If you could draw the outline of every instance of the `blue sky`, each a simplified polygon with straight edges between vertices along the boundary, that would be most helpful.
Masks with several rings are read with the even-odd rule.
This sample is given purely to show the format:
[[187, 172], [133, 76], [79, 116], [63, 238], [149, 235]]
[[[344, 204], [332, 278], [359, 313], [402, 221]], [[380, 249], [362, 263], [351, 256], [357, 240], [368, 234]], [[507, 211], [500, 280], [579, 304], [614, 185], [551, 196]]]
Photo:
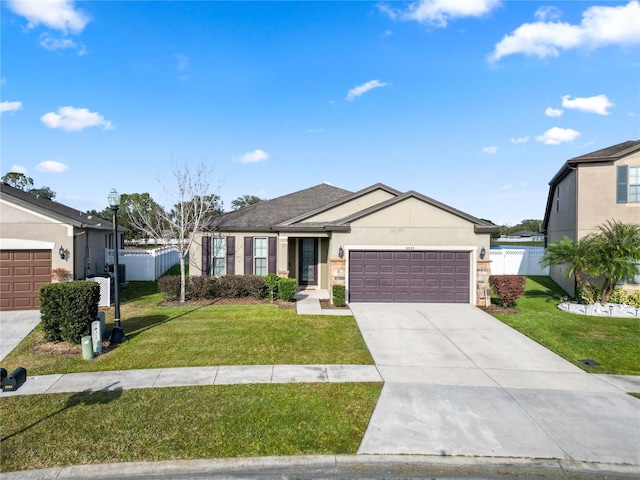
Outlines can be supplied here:
[[636, 1], [570, 1], [426, 0], [414, 2], [192, 1], [56, 1], [1, 0], [1, 174], [16, 170], [34, 178], [35, 187], [48, 186], [57, 193], [56, 200], [83, 211], [107, 207], [106, 196], [113, 187], [121, 193], [149, 193], [161, 204], [168, 201], [164, 191], [174, 189], [172, 159], [195, 166], [202, 161], [213, 168], [213, 190], [229, 209], [232, 200], [244, 194], [272, 198], [324, 182], [355, 191], [380, 181], [401, 191], [414, 190], [471, 214], [501, 224], [543, 217], [549, 181], [567, 159], [640, 136], [640, 4]]

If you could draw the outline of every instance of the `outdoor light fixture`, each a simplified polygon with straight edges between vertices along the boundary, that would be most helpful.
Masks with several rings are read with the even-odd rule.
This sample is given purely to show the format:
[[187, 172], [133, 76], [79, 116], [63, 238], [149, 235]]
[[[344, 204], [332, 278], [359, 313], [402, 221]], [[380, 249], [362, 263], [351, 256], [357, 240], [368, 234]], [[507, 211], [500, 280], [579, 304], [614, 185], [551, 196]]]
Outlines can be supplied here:
[[338, 255], [341, 260], [344, 256], [344, 250], [342, 246], [340, 246], [338, 251]]
[[60, 257], [63, 261], [66, 257], [66, 253], [65, 250], [63, 246], [60, 246], [59, 250], [58, 251]]
[[486, 252], [486, 250], [484, 246], [483, 246], [481, 250], [479, 255], [481, 260], [485, 258]]
[[115, 308], [114, 313], [115, 321], [115, 325], [111, 332], [110, 344], [118, 344], [123, 342], [125, 338], [124, 332], [121, 326], [120, 315], [119, 292], [119, 268], [118, 241], [117, 214], [120, 204], [120, 196], [114, 188], [108, 195], [108, 202], [113, 213], [114, 237], [114, 298]]

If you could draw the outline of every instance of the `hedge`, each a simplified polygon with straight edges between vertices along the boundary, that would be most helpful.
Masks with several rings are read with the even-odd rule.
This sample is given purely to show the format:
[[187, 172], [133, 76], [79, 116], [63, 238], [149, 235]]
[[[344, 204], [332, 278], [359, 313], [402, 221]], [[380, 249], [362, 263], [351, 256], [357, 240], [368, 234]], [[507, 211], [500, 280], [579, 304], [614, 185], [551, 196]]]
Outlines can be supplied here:
[[341, 307], [345, 306], [346, 289], [345, 285], [333, 285], [332, 288], [333, 304], [337, 307]]
[[525, 285], [525, 276], [507, 275], [491, 275], [489, 279], [490, 286], [498, 298], [502, 306], [507, 307], [514, 305], [517, 299], [521, 297], [524, 293]]
[[46, 341], [61, 341], [65, 340], [79, 345], [83, 336], [88, 335], [90, 331], [91, 323], [96, 320], [98, 312], [98, 306], [100, 299], [100, 283], [83, 280], [60, 283], [53, 283], [42, 286], [39, 292], [41, 317]]

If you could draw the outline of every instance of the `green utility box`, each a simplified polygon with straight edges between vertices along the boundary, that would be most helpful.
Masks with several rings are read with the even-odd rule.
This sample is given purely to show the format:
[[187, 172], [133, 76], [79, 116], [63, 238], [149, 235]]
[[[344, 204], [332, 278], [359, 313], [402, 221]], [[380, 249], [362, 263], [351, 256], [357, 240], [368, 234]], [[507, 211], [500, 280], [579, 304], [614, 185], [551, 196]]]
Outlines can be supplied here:
[[81, 341], [82, 347], [82, 353], [83, 359], [88, 360], [94, 359], [93, 358], [94, 354], [93, 349], [92, 337], [90, 336], [84, 336]]

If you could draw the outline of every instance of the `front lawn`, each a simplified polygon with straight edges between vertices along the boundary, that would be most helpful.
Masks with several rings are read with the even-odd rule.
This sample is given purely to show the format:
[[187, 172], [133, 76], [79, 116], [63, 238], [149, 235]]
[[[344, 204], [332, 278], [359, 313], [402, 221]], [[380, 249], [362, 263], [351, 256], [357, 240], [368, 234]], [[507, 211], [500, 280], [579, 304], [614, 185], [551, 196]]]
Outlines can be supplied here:
[[[494, 313], [495, 317], [587, 371], [593, 373], [640, 375], [640, 319], [626, 318], [595, 317], [566, 313], [557, 308], [561, 297], [567, 294], [547, 276], [527, 277], [524, 296], [517, 301], [517, 309], [520, 313]], [[582, 359], [591, 359], [599, 363], [599, 366], [589, 367], [579, 362]]]
[[[29, 375], [94, 371], [228, 365], [315, 364], [374, 364], [353, 317], [297, 315], [294, 309], [280, 309], [276, 304], [191, 306], [161, 307], [162, 296], [156, 292], [155, 282], [131, 282], [124, 295], [130, 299], [122, 302], [121, 311], [122, 325], [127, 336], [126, 341], [90, 361], [83, 360], [79, 345], [70, 350], [67, 344], [51, 344], [44, 341], [42, 329], [38, 327], [24, 342], [3, 361], [3, 367], [10, 371], [19, 366], [25, 367]], [[113, 307], [107, 314], [108, 329], [113, 321]]]
[[212, 458], [325, 454], [356, 454], [382, 386], [381, 382], [362, 384], [295, 384], [281, 385], [263, 384], [106, 391], [9, 397], [0, 399], [3, 413], [0, 417], [1, 444], [0, 457], [0, 471], [30, 470], [58, 466], [100, 463]]

